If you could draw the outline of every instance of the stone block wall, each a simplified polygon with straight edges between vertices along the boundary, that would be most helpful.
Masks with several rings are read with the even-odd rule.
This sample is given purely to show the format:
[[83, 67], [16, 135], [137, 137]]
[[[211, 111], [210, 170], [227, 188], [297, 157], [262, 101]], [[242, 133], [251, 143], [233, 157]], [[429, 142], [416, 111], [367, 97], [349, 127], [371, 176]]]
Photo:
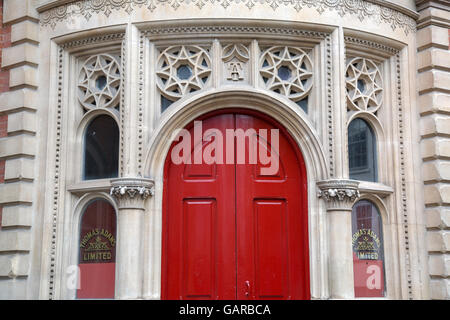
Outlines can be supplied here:
[[418, 72], [418, 103], [421, 116], [420, 131], [422, 140], [421, 145], [423, 164], [422, 168], [424, 181], [425, 211], [427, 234], [427, 244], [430, 279], [430, 299], [450, 299], [450, 63], [450, 52], [449, 48], [450, 36], [450, 5], [442, 1], [425, 1], [419, 0], [417, 4], [417, 9], [420, 14], [417, 36]]
[[25, 299], [29, 297], [27, 290], [27, 281], [30, 271], [30, 254], [31, 250], [33, 206], [35, 160], [38, 140], [36, 136], [36, 98], [37, 87], [36, 76], [38, 68], [38, 29], [38, 16], [32, 0], [0, 0], [0, 142], [0, 299]]
[[[10, 26], [3, 26], [3, 0], [0, 0], [0, 66], [2, 62], [2, 53], [3, 49], [9, 47], [11, 43], [10, 38], [11, 40], [11, 30]], [[9, 72], [6, 70], [0, 69], [0, 94], [9, 90]], [[0, 114], [0, 139], [7, 136], [7, 130], [8, 116], [5, 114]], [[4, 184], [5, 164], [5, 160], [0, 158], [0, 184]], [[1, 228], [2, 207], [0, 205], [0, 226]]]

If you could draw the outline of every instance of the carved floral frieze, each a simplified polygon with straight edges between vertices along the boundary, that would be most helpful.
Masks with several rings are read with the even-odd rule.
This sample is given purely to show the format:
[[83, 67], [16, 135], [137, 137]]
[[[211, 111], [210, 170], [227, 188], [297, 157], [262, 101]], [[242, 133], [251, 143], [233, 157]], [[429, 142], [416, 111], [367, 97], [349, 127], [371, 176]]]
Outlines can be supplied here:
[[245, 3], [249, 10], [257, 6], [266, 6], [275, 11], [280, 7], [291, 7], [299, 12], [305, 8], [315, 8], [321, 14], [326, 11], [335, 11], [341, 16], [352, 15], [363, 21], [369, 17], [380, 23], [385, 23], [390, 25], [392, 29], [402, 28], [406, 34], [416, 31], [416, 23], [413, 18], [403, 13], [388, 7], [370, 1], [356, 0], [249, 0], [133, 0], [81, 0], [64, 4], [41, 12], [40, 23], [44, 26], [50, 25], [53, 29], [57, 23], [75, 16], [81, 16], [88, 20], [95, 14], [102, 14], [109, 17], [113, 11], [123, 10], [131, 15], [136, 8], [145, 8], [153, 12], [159, 6], [163, 6], [170, 7], [176, 10], [181, 7], [194, 6], [201, 10], [206, 4], [219, 5], [226, 9], [234, 4]]

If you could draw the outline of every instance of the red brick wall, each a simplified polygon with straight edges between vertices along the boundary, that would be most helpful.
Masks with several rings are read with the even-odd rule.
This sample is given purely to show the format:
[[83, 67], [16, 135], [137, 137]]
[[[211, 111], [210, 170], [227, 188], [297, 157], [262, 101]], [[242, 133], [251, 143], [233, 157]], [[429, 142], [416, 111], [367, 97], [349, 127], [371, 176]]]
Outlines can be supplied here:
[[0, 138], [8, 136], [7, 135], [7, 130], [8, 116], [6, 115], [0, 115]]
[[[0, 34], [0, 66], [1, 64], [1, 56], [2, 48], [5, 48], [11, 46], [11, 26], [3, 26], [3, 0], [0, 0], [0, 27], [1, 25]], [[4, 92], [9, 90], [9, 71], [7, 70], [1, 70], [0, 68], [0, 93]]]
[[[2, 62], [2, 49], [11, 46], [11, 26], [3, 26], [3, 0], [0, 0], [0, 66]], [[0, 94], [9, 90], [9, 70], [3, 70], [0, 68]], [[0, 115], [0, 138], [7, 137], [7, 131], [8, 115]], [[5, 165], [5, 160], [0, 158], [0, 183], [4, 183]], [[1, 226], [2, 208], [0, 205], [0, 228]]]

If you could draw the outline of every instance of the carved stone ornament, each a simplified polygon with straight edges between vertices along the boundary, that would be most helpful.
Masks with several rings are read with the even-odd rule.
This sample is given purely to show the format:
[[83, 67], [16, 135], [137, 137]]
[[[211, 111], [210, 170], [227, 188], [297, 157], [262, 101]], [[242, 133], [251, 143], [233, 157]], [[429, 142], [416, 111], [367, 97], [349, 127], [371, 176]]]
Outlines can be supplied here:
[[291, 47], [276, 47], [267, 48], [262, 54], [260, 64], [260, 73], [267, 89], [283, 95], [296, 102], [302, 99], [308, 95], [312, 87], [313, 69], [313, 65], [311, 59], [305, 51], [299, 48]]
[[356, 16], [361, 22], [369, 18], [379, 23], [385, 23], [390, 25], [392, 29], [402, 28], [406, 34], [416, 31], [416, 23], [413, 17], [389, 7], [389, 3], [383, 3], [379, 0], [368, 0], [364, 1], [358, 0], [294, 0], [290, 1], [282, 0], [212, 0], [208, 1], [204, 0], [80, 0], [67, 3], [48, 9], [39, 10], [41, 14], [40, 21], [43, 26], [49, 25], [54, 28], [57, 22], [66, 20], [75, 16], [81, 16], [88, 20], [95, 14], [101, 13], [107, 17], [109, 17], [113, 11], [124, 10], [127, 14], [131, 15], [134, 10], [144, 7], [152, 12], [159, 6], [166, 6], [176, 10], [180, 7], [193, 6], [201, 10], [205, 5], [219, 5], [225, 9], [241, 3], [244, 3], [249, 10], [257, 6], [264, 6], [275, 11], [280, 7], [292, 7], [297, 13], [305, 9], [303, 8], [314, 8], [321, 14], [326, 11], [335, 11], [342, 17], [346, 15]]
[[250, 59], [250, 55], [248, 47], [244, 45], [240, 44], [231, 44], [223, 47], [223, 52], [222, 61], [225, 62], [227, 75], [226, 79], [236, 82], [236, 81], [240, 81], [245, 79], [245, 73], [244, 71], [247, 67], [247, 63]]
[[212, 71], [211, 66], [211, 61], [207, 49], [199, 46], [172, 46], [162, 51], [158, 58], [157, 67], [157, 84], [162, 94], [168, 99], [172, 101], [176, 101], [187, 94], [202, 90], [207, 84]]
[[328, 180], [324, 181], [317, 182], [319, 188], [318, 197], [322, 198], [326, 201], [328, 210], [346, 210], [351, 211], [354, 203], [360, 196], [359, 189], [358, 191], [359, 182], [352, 180]]
[[123, 178], [121, 179], [117, 179], [111, 180], [112, 187], [110, 191], [110, 194], [115, 197], [118, 203], [120, 209], [144, 209], [145, 200], [149, 197], [154, 195], [154, 184], [153, 180], [146, 179], [140, 178]]
[[108, 54], [99, 54], [88, 58], [83, 64], [79, 73], [78, 90], [78, 98], [80, 103], [86, 110], [90, 110], [98, 108], [102, 108], [115, 107], [118, 103], [120, 97], [121, 79], [121, 70], [120, 65], [116, 58]]
[[346, 73], [346, 82], [347, 96], [349, 103], [349, 109], [356, 111], [366, 111], [374, 113], [379, 109], [382, 104], [383, 98], [383, 84], [380, 70], [374, 62], [368, 59], [362, 58], [354, 58], [348, 63]]

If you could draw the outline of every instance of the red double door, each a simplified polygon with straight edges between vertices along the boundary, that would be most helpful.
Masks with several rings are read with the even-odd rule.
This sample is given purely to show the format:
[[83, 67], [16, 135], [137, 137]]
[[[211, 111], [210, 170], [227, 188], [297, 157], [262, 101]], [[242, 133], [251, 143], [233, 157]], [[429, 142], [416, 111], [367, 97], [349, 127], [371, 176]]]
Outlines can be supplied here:
[[[269, 156], [273, 151], [270, 130], [279, 129], [279, 169], [275, 174], [261, 175], [261, 168], [271, 166], [261, 164], [259, 157], [257, 164], [251, 164], [249, 155], [250, 139], [245, 139], [246, 160], [244, 164], [239, 164], [238, 136], [234, 138], [234, 163], [225, 162], [229, 148], [223, 143], [224, 164], [174, 164], [170, 156], [175, 142], [168, 154], [165, 166], [165, 179], [163, 208], [162, 299], [240, 299], [310, 299], [307, 212], [307, 185], [305, 168], [301, 154], [285, 130], [270, 119], [258, 114], [229, 112], [210, 115], [202, 120], [202, 130], [217, 129], [226, 137], [226, 129], [255, 130], [258, 134], [262, 128], [267, 130], [267, 142], [261, 143], [266, 137], [258, 136], [258, 147], [267, 148]], [[192, 140], [192, 159], [194, 159], [194, 140], [194, 127], [188, 127]], [[203, 151], [212, 142], [203, 140]]]

